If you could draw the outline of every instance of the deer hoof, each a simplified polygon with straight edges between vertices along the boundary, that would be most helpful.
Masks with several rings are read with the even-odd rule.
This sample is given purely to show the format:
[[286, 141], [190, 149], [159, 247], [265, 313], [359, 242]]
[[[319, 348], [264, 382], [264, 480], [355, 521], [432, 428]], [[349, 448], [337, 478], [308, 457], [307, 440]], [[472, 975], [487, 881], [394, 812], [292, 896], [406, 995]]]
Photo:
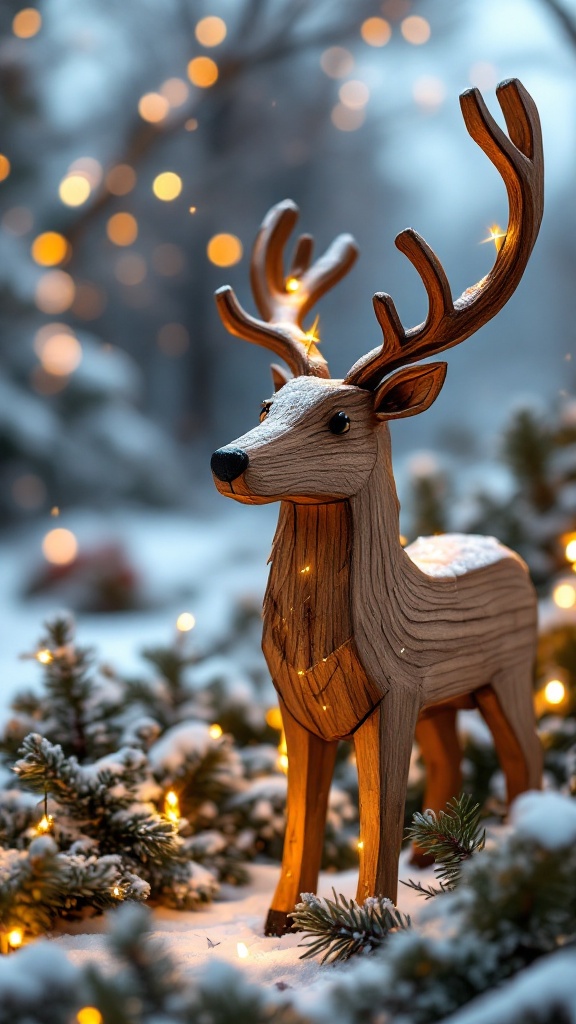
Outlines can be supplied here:
[[265, 925], [264, 932], [265, 936], [282, 936], [292, 930], [292, 916], [287, 912], [271, 909], [268, 913]]

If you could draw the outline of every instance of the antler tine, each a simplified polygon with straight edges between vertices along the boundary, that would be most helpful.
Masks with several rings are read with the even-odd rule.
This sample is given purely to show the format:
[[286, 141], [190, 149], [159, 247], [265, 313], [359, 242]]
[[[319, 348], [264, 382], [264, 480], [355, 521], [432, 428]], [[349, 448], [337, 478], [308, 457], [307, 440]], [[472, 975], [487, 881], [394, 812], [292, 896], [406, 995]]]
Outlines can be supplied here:
[[[317, 347], [313, 332], [306, 333], [302, 321], [314, 303], [348, 271], [357, 256], [357, 248], [351, 236], [340, 235], [315, 264], [310, 266], [313, 248], [312, 236], [303, 235], [297, 240], [288, 279], [284, 275], [284, 252], [286, 243], [298, 217], [298, 209], [292, 201], [284, 200], [269, 211], [258, 233], [253, 250], [251, 266], [251, 283], [255, 301], [263, 319], [254, 318], [244, 310], [230, 287], [226, 286], [216, 291], [216, 301], [222, 321], [232, 334], [270, 349], [286, 361], [295, 376], [310, 375], [329, 377], [328, 365]], [[296, 287], [291, 288], [290, 276]]]
[[303, 275], [301, 279], [303, 298], [297, 323], [301, 324], [303, 319], [320, 297], [328, 291], [346, 275], [358, 257], [358, 248], [352, 236], [348, 234], [340, 234], [331, 244], [324, 254]]
[[255, 240], [252, 253], [250, 272], [251, 287], [258, 310], [266, 320], [271, 319], [274, 313], [275, 302], [284, 292], [283, 256], [286, 243], [298, 219], [299, 211], [295, 204], [289, 199], [275, 205], [266, 215]]
[[291, 335], [288, 330], [278, 326], [266, 323], [250, 315], [244, 310], [230, 286], [223, 286], [216, 291], [215, 296], [217, 306], [222, 322], [230, 333], [245, 340], [258, 344], [272, 351], [287, 363], [294, 376], [314, 374], [318, 376], [329, 377], [328, 369], [325, 361], [319, 353], [316, 361]]
[[297, 278], [301, 277], [309, 267], [312, 259], [314, 245], [314, 241], [312, 236], [308, 234], [302, 234], [298, 239], [296, 243], [290, 269], [290, 276]]
[[405, 331], [401, 324], [392, 299], [380, 293], [374, 307], [385, 336], [383, 345], [364, 356], [353, 366], [346, 378], [347, 383], [370, 389], [376, 387], [385, 374], [403, 365], [443, 351], [465, 340], [498, 312], [512, 295], [520, 280], [537, 237], [543, 210], [543, 159], [539, 116], [533, 100], [518, 80], [509, 80], [498, 85], [497, 96], [504, 114], [510, 137], [505, 134], [489, 113], [478, 89], [469, 90], [460, 96], [463, 117], [469, 133], [499, 171], [507, 190], [509, 206], [509, 222], [504, 242], [488, 275], [453, 302], [448, 282], [440, 261], [421, 237], [410, 229], [401, 233], [396, 240], [397, 247], [407, 255], [421, 276], [429, 297], [429, 311], [425, 323]]

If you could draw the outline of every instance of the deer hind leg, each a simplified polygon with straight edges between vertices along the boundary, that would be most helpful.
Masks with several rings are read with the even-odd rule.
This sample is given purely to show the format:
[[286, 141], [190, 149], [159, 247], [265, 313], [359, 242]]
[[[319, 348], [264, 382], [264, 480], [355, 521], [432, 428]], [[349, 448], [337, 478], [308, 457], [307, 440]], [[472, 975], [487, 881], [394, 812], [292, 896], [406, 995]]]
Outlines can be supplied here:
[[[431, 707], [422, 713], [417, 723], [415, 735], [420, 748], [426, 771], [426, 786], [422, 808], [437, 812], [444, 809], [448, 801], [460, 793], [462, 783], [461, 764], [462, 753], [456, 727], [457, 709], [453, 707]], [[433, 863], [434, 857], [426, 853], [414, 843], [410, 860], [412, 864], [423, 867]]]
[[481, 712], [493, 735], [497, 755], [506, 779], [508, 805], [519, 794], [529, 789], [540, 789], [542, 779], [542, 748], [536, 729], [532, 685], [532, 665], [496, 676], [491, 684], [478, 690], [474, 694]]
[[403, 836], [404, 813], [410, 758], [419, 706], [413, 696], [401, 691], [397, 693], [389, 691], [377, 707], [354, 733], [354, 739], [358, 772], [360, 813], [360, 869], [356, 901], [361, 903], [369, 896], [380, 895], [396, 901], [398, 881], [398, 861]]
[[321, 859], [328, 800], [338, 743], [323, 740], [307, 730], [294, 719], [281, 700], [280, 705], [286, 738], [288, 765], [287, 821], [280, 878], [265, 925], [265, 935], [284, 935], [291, 927], [290, 916], [302, 892], [316, 892]]

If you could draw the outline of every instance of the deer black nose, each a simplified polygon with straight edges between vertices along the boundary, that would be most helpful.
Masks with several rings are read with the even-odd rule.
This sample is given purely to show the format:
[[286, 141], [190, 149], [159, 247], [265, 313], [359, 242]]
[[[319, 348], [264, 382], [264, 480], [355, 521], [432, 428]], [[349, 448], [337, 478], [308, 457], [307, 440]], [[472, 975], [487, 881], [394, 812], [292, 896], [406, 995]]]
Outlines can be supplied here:
[[249, 458], [246, 452], [241, 449], [232, 447], [224, 447], [214, 452], [211, 458], [211, 470], [217, 478], [223, 481], [230, 482], [234, 480], [244, 472], [248, 466], [249, 462]]

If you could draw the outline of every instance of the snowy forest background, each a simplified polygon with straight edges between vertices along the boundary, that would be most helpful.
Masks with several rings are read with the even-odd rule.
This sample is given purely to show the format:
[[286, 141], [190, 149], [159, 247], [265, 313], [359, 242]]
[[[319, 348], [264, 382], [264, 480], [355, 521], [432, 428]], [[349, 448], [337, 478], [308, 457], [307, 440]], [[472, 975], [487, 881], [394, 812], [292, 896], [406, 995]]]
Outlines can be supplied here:
[[[410, 538], [423, 528], [468, 528], [476, 522], [469, 506], [478, 490], [505, 501], [514, 493], [510, 473], [498, 461], [501, 432], [516, 407], [571, 417], [573, 324], [576, 12], [570, 0], [459, 0], [311, 3], [300, 0], [248, 0], [215, 6], [181, 0], [116, 5], [48, 0], [38, 6], [42, 25], [15, 23], [19, 3], [2, 4], [0, 60], [3, 164], [0, 197], [1, 364], [0, 373], [0, 520], [5, 538], [3, 578], [11, 596], [57, 590], [54, 599], [78, 608], [101, 599], [73, 596], [95, 585], [86, 579], [98, 564], [112, 590], [129, 574], [128, 592], [109, 598], [110, 609], [153, 604], [166, 610], [201, 579], [204, 592], [211, 587], [196, 550], [207, 551], [207, 519], [217, 516], [211, 561], [242, 544], [253, 552], [251, 593], [260, 593], [274, 510], [227, 509], [212, 487], [209, 453], [249, 428], [270, 388], [267, 353], [229, 337], [218, 320], [212, 296], [216, 286], [230, 282], [248, 307], [248, 259], [255, 231], [269, 205], [288, 195], [301, 206], [303, 225], [324, 247], [338, 231], [351, 231], [361, 245], [361, 261], [321, 308], [320, 334], [334, 375], [342, 374], [378, 337], [370, 296], [382, 288], [394, 296], [405, 324], [418, 323], [425, 313], [425, 294], [410, 265], [393, 248], [395, 234], [410, 223], [434, 246], [447, 271], [454, 295], [484, 274], [494, 259], [493, 245], [480, 245], [490, 224], [506, 222], [506, 197], [497, 173], [465, 133], [457, 95], [471, 84], [479, 85], [494, 113], [497, 81], [519, 76], [539, 104], [546, 150], [546, 214], [536, 250], [514, 299], [477, 337], [450, 353], [448, 385], [424, 421], [414, 417], [393, 428], [396, 471], [404, 506], [403, 529]], [[41, 540], [55, 527], [72, 531], [79, 547], [72, 567], [46, 564]], [[433, 475], [450, 506], [449, 522], [423, 516], [420, 481]], [[0, 658], [7, 679], [13, 678], [19, 632], [9, 614]], [[226, 38], [200, 43], [195, 28], [206, 15], [223, 18]], [[157, 198], [155, 181], [166, 172], [179, 176], [175, 199]], [[222, 234], [233, 247], [212, 259], [206, 247]], [[380, 19], [371, 34], [361, 28], [371, 16]], [[68, 593], [61, 577], [75, 577]], [[152, 507], [166, 513], [150, 520]]]
[[[546, 753], [545, 788], [576, 794], [576, 409], [574, 347], [576, 243], [576, 0], [124, 0], [40, 0], [32, 10], [4, 0], [0, 9], [0, 836], [9, 877], [18, 858], [52, 863], [54, 837], [64, 858], [110, 853], [99, 818], [88, 836], [74, 797], [41, 806], [25, 781], [57, 743], [81, 762], [78, 785], [95, 786], [96, 765], [126, 744], [141, 751], [141, 761], [115, 758], [121, 796], [146, 798], [150, 821], [175, 821], [187, 856], [184, 881], [175, 845], [164, 876], [148, 864], [129, 893], [135, 862], [103, 866], [104, 881], [87, 907], [102, 909], [102, 888], [140, 898], [146, 886], [163, 909], [153, 919], [177, 955], [204, 956], [210, 934], [226, 959], [235, 959], [238, 935], [251, 946], [253, 979], [285, 986], [316, 979], [316, 967], [300, 964], [293, 935], [277, 954], [261, 936], [262, 912], [276, 873], [282, 835], [286, 767], [273, 689], [260, 652], [260, 609], [277, 509], [228, 504], [215, 491], [209, 469], [210, 453], [256, 424], [261, 401], [270, 394], [269, 353], [228, 336], [217, 316], [212, 292], [229, 282], [248, 310], [251, 243], [266, 209], [286, 196], [294, 199], [321, 252], [340, 231], [354, 234], [362, 256], [348, 277], [321, 303], [319, 333], [334, 376], [341, 375], [380, 338], [370, 299], [377, 289], [392, 293], [405, 325], [422, 321], [427, 305], [421, 282], [393, 245], [397, 232], [411, 224], [439, 254], [455, 295], [487, 273], [496, 255], [486, 240], [490, 225], [507, 223], [503, 182], [463, 127], [457, 95], [475, 84], [501, 123], [494, 86], [517, 76], [536, 100], [542, 121], [546, 163], [546, 209], [540, 236], [518, 291], [496, 319], [448, 356], [448, 381], [431, 411], [391, 427], [404, 535], [459, 530], [493, 533], [526, 557], [540, 596], [540, 639], [535, 698]], [[573, 887], [575, 813], [553, 803], [523, 806], [501, 856], [521, 859], [523, 842], [533, 843], [548, 878], [557, 868], [569, 889], [554, 895], [576, 921]], [[352, 892], [358, 831], [355, 768], [347, 752], [341, 755], [332, 797], [325, 862]], [[489, 736], [474, 711], [461, 716], [466, 788], [493, 818], [504, 814], [504, 790]], [[72, 906], [52, 908], [68, 919], [57, 942], [83, 968], [84, 949], [106, 957], [101, 924], [84, 940]], [[129, 962], [148, 926], [136, 911], [118, 923], [114, 949]], [[405, 1019], [432, 1022], [503, 980], [496, 972], [479, 986]], [[23, 950], [36, 978], [35, 1013], [64, 965]], [[66, 688], [75, 672], [87, 732], [81, 756], [67, 718]], [[483, 970], [490, 957], [474, 933], [468, 945], [455, 936], [447, 976], [478, 972], [465, 959], [476, 942]], [[32, 747], [17, 799], [10, 796], [18, 745], [31, 729], [40, 730], [46, 743]], [[423, 773], [415, 751], [407, 811], [420, 806]], [[218, 894], [226, 898], [190, 919], [174, 911]], [[244, 896], [231, 895], [248, 863], [263, 857]], [[154, 973], [150, 952], [150, 982], [164, 1011], [171, 995]], [[21, 978], [9, 1022], [27, 1020]], [[193, 999], [209, 1001], [221, 982], [216, 973]], [[53, 835], [38, 835], [42, 810], [55, 814]], [[172, 785], [184, 794], [177, 814], [164, 800]], [[45, 1024], [67, 1022], [65, 996]], [[530, 956], [554, 949], [538, 932]], [[76, 616], [77, 647], [69, 619], [53, 619], [62, 607]], [[0, 956], [0, 994], [13, 983]], [[217, 1024], [234, 1018], [235, 1006], [209, 1017]], [[245, 1020], [261, 1019], [246, 995]]]

